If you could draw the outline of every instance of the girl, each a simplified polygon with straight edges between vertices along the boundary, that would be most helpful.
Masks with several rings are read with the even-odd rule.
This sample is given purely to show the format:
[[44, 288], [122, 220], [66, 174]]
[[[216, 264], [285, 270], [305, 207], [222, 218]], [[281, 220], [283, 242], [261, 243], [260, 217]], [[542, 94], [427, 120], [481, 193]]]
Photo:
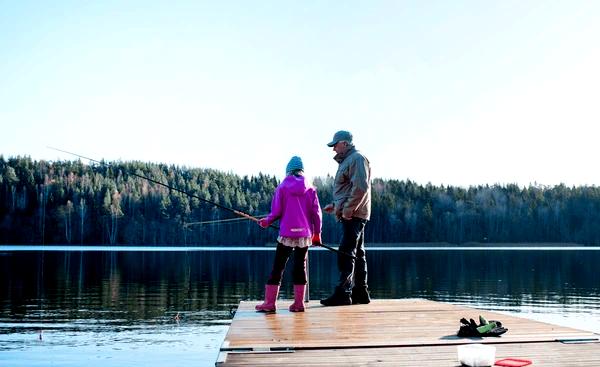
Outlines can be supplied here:
[[304, 312], [304, 297], [307, 283], [306, 268], [306, 262], [308, 247], [314, 243], [322, 243], [320, 239], [322, 215], [316, 190], [308, 184], [303, 173], [304, 169], [301, 157], [293, 156], [286, 167], [286, 177], [276, 189], [272, 201], [270, 214], [257, 223], [262, 227], [267, 229], [275, 220], [280, 219], [280, 227], [273, 267], [265, 288], [265, 299], [263, 303], [255, 307], [258, 312], [275, 312], [277, 299], [283, 273], [288, 259], [292, 252], [294, 253], [293, 281], [294, 285], [294, 303], [288, 308], [292, 312]]

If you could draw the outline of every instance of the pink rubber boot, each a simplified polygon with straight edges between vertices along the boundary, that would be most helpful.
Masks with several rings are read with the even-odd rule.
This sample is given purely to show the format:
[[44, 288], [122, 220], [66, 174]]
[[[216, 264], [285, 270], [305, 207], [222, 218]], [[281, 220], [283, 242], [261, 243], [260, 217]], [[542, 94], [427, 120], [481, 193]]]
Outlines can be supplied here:
[[289, 307], [289, 311], [294, 312], [304, 312], [305, 308], [304, 307], [304, 300], [306, 285], [294, 285], [294, 303]]
[[276, 312], [276, 303], [278, 295], [279, 289], [279, 285], [271, 285], [267, 284], [265, 287], [265, 299], [263, 303], [254, 307], [259, 312]]

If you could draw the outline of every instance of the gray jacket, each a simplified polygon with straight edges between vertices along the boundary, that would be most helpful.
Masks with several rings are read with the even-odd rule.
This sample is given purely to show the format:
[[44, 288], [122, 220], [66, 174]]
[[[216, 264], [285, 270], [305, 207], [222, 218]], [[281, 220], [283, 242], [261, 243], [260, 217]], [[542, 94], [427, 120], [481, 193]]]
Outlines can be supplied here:
[[371, 173], [370, 164], [367, 158], [360, 153], [355, 147], [351, 147], [345, 154], [337, 154], [334, 158], [339, 164], [337, 172], [334, 180], [333, 195], [336, 216], [339, 218], [343, 216], [361, 218], [366, 220], [370, 220], [371, 204]]

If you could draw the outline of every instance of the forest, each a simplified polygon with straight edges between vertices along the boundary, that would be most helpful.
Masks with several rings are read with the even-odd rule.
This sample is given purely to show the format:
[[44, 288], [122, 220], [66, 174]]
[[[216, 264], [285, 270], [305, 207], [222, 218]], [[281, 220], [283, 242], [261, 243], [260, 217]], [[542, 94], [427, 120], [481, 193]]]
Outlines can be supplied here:
[[[207, 169], [135, 161], [88, 164], [81, 161], [36, 161], [28, 157], [5, 157], [0, 154], [0, 244], [33, 244], [188, 246], [262, 246], [276, 242], [276, 229], [262, 229], [254, 221], [242, 218], [209, 202], [258, 217], [268, 214], [273, 193], [278, 183], [277, 177], [260, 173], [249, 177]], [[411, 181], [374, 178], [372, 184], [372, 215], [365, 234], [366, 244], [389, 244], [440, 243], [452, 245], [519, 243], [525, 244], [562, 243], [585, 245], [600, 245], [600, 188], [593, 186], [549, 186], [531, 185], [525, 188], [514, 184], [463, 187], [423, 185]], [[333, 177], [315, 177], [314, 182], [322, 207], [331, 201]], [[339, 241], [339, 227], [332, 216], [324, 214], [323, 227], [323, 242], [335, 244]], [[173, 190], [138, 177], [147, 177], [177, 189]]]

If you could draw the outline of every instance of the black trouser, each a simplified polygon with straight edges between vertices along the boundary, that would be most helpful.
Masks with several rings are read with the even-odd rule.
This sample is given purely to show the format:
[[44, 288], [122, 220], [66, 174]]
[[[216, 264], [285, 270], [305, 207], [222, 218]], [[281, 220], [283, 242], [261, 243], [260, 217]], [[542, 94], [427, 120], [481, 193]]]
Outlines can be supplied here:
[[278, 243], [277, 246], [272, 270], [269, 278], [266, 284], [273, 285], [280, 285], [284, 270], [289, 257], [292, 252], [294, 253], [293, 280], [293, 285], [303, 285], [307, 284], [306, 267], [306, 260], [308, 249], [308, 247], [301, 248], [299, 247], [291, 247]]
[[349, 220], [342, 219], [341, 222], [343, 226], [343, 234], [339, 250], [349, 254], [355, 255], [356, 259], [338, 252], [338, 266], [340, 273], [340, 282], [338, 287], [340, 291], [350, 294], [352, 289], [353, 284], [358, 287], [367, 287], [367, 267], [366, 254], [364, 244], [364, 234], [365, 226], [367, 221], [360, 218], [353, 218]]

